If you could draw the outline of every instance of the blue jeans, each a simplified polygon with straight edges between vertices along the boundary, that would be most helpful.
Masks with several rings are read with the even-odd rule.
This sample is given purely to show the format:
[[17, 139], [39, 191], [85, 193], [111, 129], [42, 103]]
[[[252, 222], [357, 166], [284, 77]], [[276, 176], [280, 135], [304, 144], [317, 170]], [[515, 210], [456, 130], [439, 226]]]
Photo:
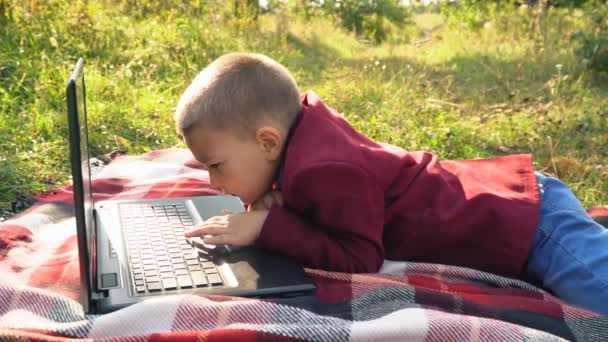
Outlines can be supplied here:
[[541, 197], [540, 220], [528, 259], [527, 274], [568, 303], [608, 316], [608, 230], [590, 218], [579, 201], [568, 187], [558, 179], [542, 175], [536, 172]]

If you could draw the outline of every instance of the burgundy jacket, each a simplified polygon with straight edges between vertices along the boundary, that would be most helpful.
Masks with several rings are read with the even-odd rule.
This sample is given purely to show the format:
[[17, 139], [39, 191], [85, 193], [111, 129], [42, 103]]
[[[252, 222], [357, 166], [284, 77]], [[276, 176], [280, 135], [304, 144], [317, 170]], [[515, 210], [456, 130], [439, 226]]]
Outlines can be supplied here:
[[316, 94], [309, 92], [302, 97], [303, 110], [290, 133], [282, 162], [280, 181], [284, 206], [272, 205], [256, 244], [260, 247], [294, 257], [307, 267], [346, 272], [377, 272], [384, 259], [436, 263], [464, 266], [508, 276], [519, 276], [523, 270], [536, 229], [539, 215], [539, 193], [530, 155], [517, 155], [476, 160], [440, 161], [429, 152], [408, 152], [398, 147], [377, 143], [359, 133], [339, 114], [323, 104]]

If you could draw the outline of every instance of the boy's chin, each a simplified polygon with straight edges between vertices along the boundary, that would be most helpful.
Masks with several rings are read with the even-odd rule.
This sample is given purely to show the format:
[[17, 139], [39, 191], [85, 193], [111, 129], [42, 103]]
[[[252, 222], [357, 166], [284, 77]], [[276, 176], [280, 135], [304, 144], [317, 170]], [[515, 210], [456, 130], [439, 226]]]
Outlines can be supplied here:
[[239, 198], [244, 205], [249, 206], [257, 201], [256, 200], [256, 199], [247, 198], [236, 195], [234, 196], [237, 196]]
[[239, 198], [239, 199], [243, 204], [247, 205], [247, 206], [251, 204], [251, 201], [248, 200], [243, 197], [240, 196], [235, 194], [229, 194], [231, 195]]

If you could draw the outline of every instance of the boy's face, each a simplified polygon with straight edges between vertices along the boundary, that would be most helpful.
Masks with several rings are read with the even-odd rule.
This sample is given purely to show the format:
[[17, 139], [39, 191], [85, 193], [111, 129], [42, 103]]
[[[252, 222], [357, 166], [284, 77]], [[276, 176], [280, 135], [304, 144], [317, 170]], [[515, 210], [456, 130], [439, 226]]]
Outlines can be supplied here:
[[255, 131], [255, 136], [242, 137], [229, 130], [215, 130], [196, 127], [184, 135], [185, 142], [197, 160], [208, 168], [211, 186], [215, 188], [221, 188], [225, 193], [239, 196], [244, 203], [250, 204], [270, 190], [279, 165], [284, 137], [280, 129], [272, 126], [262, 126]]

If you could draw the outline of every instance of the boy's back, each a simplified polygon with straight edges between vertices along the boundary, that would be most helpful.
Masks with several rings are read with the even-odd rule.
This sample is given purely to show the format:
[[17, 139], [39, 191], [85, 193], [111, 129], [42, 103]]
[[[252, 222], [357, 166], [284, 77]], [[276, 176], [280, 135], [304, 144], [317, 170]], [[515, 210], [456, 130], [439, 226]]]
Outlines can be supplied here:
[[[311, 266], [354, 272], [376, 272], [384, 259], [434, 262], [460, 265], [511, 276], [520, 275], [538, 223], [538, 191], [530, 155], [520, 155], [489, 159], [439, 162], [433, 154], [422, 152], [407, 152], [395, 146], [376, 143], [355, 131], [341, 116], [324, 105], [314, 93], [307, 93], [303, 100], [302, 115], [292, 129], [283, 161], [279, 180], [285, 207], [272, 206], [256, 244], [296, 257]], [[290, 234], [282, 234], [282, 227], [290, 226]], [[319, 226], [327, 228], [320, 232]]]

